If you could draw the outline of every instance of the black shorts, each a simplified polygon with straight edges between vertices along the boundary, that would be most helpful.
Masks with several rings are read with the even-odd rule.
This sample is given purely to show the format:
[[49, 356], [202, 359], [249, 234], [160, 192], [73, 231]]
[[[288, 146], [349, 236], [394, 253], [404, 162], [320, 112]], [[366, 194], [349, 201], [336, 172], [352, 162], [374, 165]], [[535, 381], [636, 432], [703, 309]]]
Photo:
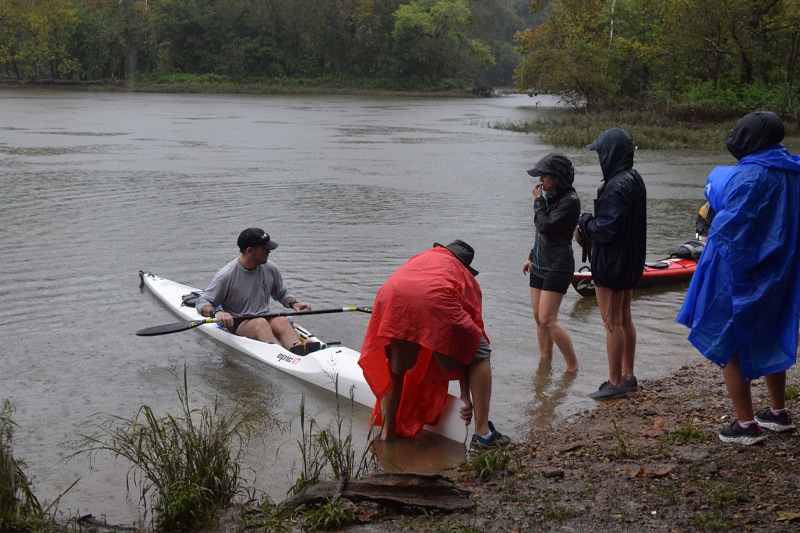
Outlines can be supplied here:
[[573, 276], [573, 272], [561, 272], [545, 271], [532, 268], [530, 272], [530, 287], [537, 289], [565, 294], [570, 286]]
[[[230, 333], [235, 334], [240, 324], [245, 321], [252, 319], [254, 317], [234, 317], [233, 324], [230, 328], [226, 328]], [[266, 319], [270, 324], [274, 317]]]

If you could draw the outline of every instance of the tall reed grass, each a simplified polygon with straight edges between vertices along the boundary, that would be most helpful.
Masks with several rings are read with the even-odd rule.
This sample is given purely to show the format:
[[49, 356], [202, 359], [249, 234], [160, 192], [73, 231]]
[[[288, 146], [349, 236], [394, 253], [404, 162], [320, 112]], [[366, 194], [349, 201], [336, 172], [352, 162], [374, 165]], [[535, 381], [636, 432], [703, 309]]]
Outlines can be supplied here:
[[238, 404], [229, 412], [223, 413], [217, 398], [210, 408], [205, 406], [198, 410], [190, 406], [185, 366], [182, 386], [177, 389], [181, 414], [157, 417], [149, 406], [142, 406], [132, 419], [111, 415], [101, 415], [94, 434], [81, 436], [76, 445], [79, 449], [72, 455], [88, 454], [90, 459], [100, 453], [109, 453], [116, 457], [123, 457], [131, 463], [127, 476], [128, 485], [138, 486], [140, 499], [144, 506], [146, 519], [148, 501], [153, 512], [152, 520], [157, 529], [165, 531], [184, 530], [213, 523], [220, 511], [230, 506], [236, 497], [246, 493], [240, 474], [239, 461], [250, 438], [251, 427]]
[[13, 433], [16, 423], [11, 419], [16, 407], [6, 398], [0, 410], [0, 531], [13, 531], [27, 529], [44, 518], [44, 513], [41, 505], [34, 493], [31, 482], [27, 474], [27, 468], [23, 460], [15, 458], [12, 445]]
[[297, 494], [305, 488], [324, 480], [337, 479], [344, 477], [348, 479], [356, 479], [367, 473], [376, 469], [376, 458], [371, 454], [372, 426], [368, 434], [365, 446], [356, 459], [356, 449], [352, 433], [353, 407], [355, 403], [351, 389], [349, 403], [350, 407], [349, 422], [345, 430], [346, 417], [343, 411], [338, 393], [338, 381], [336, 381], [336, 415], [334, 421], [327, 427], [323, 428], [312, 418], [308, 420], [308, 427], [306, 427], [305, 402], [303, 395], [300, 406], [300, 421], [302, 437], [299, 443], [301, 457], [300, 474], [288, 492], [290, 495]]
[[613, 127], [620, 127], [629, 133], [638, 147], [644, 149], [666, 149], [725, 150], [723, 139], [725, 135], [735, 123], [737, 119], [714, 122], [697, 123], [651, 111], [609, 111], [589, 113], [581, 110], [559, 110], [539, 119], [528, 121], [499, 121], [489, 125], [494, 128], [527, 133], [538, 133], [543, 142], [558, 147], [572, 147], [583, 148], [592, 142], [601, 132]]

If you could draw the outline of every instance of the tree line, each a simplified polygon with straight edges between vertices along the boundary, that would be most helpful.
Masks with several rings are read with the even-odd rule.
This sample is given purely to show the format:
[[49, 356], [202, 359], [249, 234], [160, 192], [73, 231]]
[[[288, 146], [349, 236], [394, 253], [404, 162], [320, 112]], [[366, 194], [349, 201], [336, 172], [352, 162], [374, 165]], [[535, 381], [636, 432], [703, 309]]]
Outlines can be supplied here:
[[130, 77], [135, 73], [157, 76], [186, 75], [218, 77], [234, 82], [283, 79], [340, 80], [357, 84], [462, 86], [477, 83], [555, 94], [573, 104], [595, 108], [627, 106], [681, 107], [713, 113], [763, 108], [798, 116], [797, 78], [800, 73], [800, 3], [795, 0], [0, 0], [0, 78], [19, 80], [87, 80]]
[[800, 73], [800, 3], [795, 0], [554, 0], [534, 0], [533, 9], [549, 13], [544, 24], [517, 33], [515, 41], [522, 58], [516, 72], [517, 87], [533, 87], [543, 92], [558, 94], [570, 101], [591, 107], [601, 107], [633, 101], [640, 105], [656, 105], [663, 109], [675, 103], [710, 112], [748, 110], [760, 107], [797, 116], [798, 104], [797, 84]]
[[480, 80], [485, 83], [510, 85], [518, 59], [513, 42], [514, 35], [535, 21], [525, 0], [4, 0], [0, 1], [0, 77], [22, 80], [31, 79], [87, 80], [129, 76], [137, 73], [217, 75], [236, 80], [267, 78], [336, 76], [430, 83], [445, 80]]

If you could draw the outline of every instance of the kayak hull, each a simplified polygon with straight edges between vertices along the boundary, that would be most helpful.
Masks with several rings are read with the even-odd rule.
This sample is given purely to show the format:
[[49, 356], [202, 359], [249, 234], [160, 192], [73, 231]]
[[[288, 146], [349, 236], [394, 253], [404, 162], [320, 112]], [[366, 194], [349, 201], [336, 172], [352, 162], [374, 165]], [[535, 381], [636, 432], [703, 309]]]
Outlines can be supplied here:
[[[365, 379], [358, 363], [360, 353], [338, 344], [327, 345], [297, 323], [293, 325], [303, 339], [321, 342], [323, 348], [304, 357], [293, 354], [279, 344], [263, 342], [232, 334], [212, 322], [193, 328], [234, 349], [306, 382], [338, 394], [346, 399], [352, 397], [355, 402], [370, 408], [374, 407], [376, 399]], [[140, 271], [140, 282], [174, 314], [188, 321], [205, 320], [193, 307], [182, 306], [183, 296], [199, 290], [193, 287], [165, 279], [148, 272]], [[444, 412], [436, 425], [425, 425], [426, 430], [458, 442], [465, 442], [466, 431], [464, 422], [460, 417], [461, 400], [449, 393]]]
[[[642, 277], [635, 286], [636, 289], [662, 286], [689, 281], [695, 272], [697, 261], [693, 259], [673, 258], [668, 258], [657, 261], [645, 263]], [[590, 270], [586, 267], [575, 272], [572, 281], [573, 288], [582, 296], [595, 296], [595, 288]]]

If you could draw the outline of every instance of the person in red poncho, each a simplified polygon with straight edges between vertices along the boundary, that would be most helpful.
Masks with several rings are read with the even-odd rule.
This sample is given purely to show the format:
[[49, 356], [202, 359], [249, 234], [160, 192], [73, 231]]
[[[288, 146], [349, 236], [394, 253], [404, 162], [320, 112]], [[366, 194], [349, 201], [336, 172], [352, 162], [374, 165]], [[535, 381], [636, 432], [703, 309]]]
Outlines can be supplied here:
[[474, 408], [476, 432], [471, 439], [471, 448], [495, 448], [509, 445], [510, 439], [500, 433], [488, 419], [492, 380], [490, 360], [491, 351], [482, 318], [482, 293], [475, 277], [479, 272], [470, 266], [474, 257], [474, 249], [460, 239], [445, 246], [437, 243], [430, 249], [412, 257], [387, 280], [377, 294], [359, 360], [366, 379], [378, 401], [373, 412], [373, 421], [382, 427], [380, 439], [388, 442], [398, 436], [415, 438], [427, 423], [435, 423], [444, 408], [449, 380], [460, 380], [463, 418], [469, 424]]

